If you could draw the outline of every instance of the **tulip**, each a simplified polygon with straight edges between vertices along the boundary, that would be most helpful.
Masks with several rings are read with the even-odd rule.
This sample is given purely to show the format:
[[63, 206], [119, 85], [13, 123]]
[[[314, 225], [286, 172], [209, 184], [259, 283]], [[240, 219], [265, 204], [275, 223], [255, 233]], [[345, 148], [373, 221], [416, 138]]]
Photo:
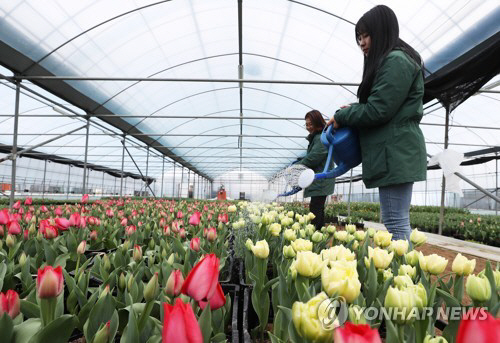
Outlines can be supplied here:
[[392, 234], [387, 231], [378, 230], [374, 235], [374, 241], [376, 245], [382, 248], [389, 246], [391, 244]]
[[366, 232], [361, 230], [357, 230], [359, 231], [354, 232], [354, 238], [358, 241], [364, 241], [364, 240], [366, 236]]
[[323, 234], [321, 232], [317, 231], [316, 232], [315, 231], [311, 237], [311, 239], [314, 243], [318, 243], [322, 241], [323, 239]]
[[88, 194], [84, 194], [82, 197], [81, 202], [83, 204], [88, 203], [89, 198]]
[[237, 209], [235, 205], [232, 205], [227, 208], [227, 209], [229, 213], [232, 213], [236, 212]]
[[423, 343], [448, 343], [448, 341], [443, 337], [434, 337], [434, 339], [431, 335], [427, 335], [424, 339]]
[[354, 252], [347, 248], [342, 245], [337, 245], [327, 249], [323, 249], [320, 253], [324, 261], [325, 260], [332, 261], [341, 260], [352, 261], [356, 259], [356, 256]]
[[424, 244], [427, 240], [426, 234], [417, 230], [419, 229], [414, 229], [411, 234], [410, 237], [411, 242], [413, 243], [415, 247], [417, 247]]
[[416, 267], [412, 267], [411, 265], [400, 265], [399, 269], [398, 270], [398, 275], [408, 275], [409, 277], [413, 279], [416, 275]]
[[325, 264], [321, 258], [321, 256], [317, 254], [310, 251], [298, 251], [296, 259], [296, 264], [295, 266], [298, 273], [299, 274], [305, 277], [311, 278], [315, 278], [319, 276]]
[[63, 290], [64, 282], [61, 265], [55, 268], [51, 266], [46, 266], [42, 269], [38, 269], [36, 284], [37, 293], [39, 298], [43, 299], [50, 298], [54, 298], [60, 295]]
[[292, 258], [296, 257], [296, 253], [292, 246], [288, 245], [284, 245], [286, 246], [283, 246], [283, 254], [285, 258]]
[[316, 230], [315, 226], [311, 224], [307, 224], [309, 225], [306, 225], [305, 230], [308, 236], [312, 236]]
[[356, 231], [356, 226], [353, 224], [348, 224], [347, 226], [346, 224], [345, 230], [350, 234], [354, 234]]
[[368, 269], [370, 265], [370, 259], [373, 259], [375, 267], [378, 269], [385, 269], [388, 267], [392, 260], [394, 255], [394, 252], [389, 253], [387, 250], [382, 249], [378, 247], [374, 249], [372, 247], [368, 247], [368, 257], [365, 257], [365, 264]]
[[386, 269], [385, 271], [384, 269], [382, 274], [384, 282], [388, 280], [394, 276], [391, 269]]
[[31, 205], [32, 205], [32, 199], [31, 197], [27, 197], [25, 200], [24, 205], [28, 206]]
[[407, 290], [411, 292], [415, 297], [416, 305], [414, 306], [420, 310], [427, 306], [427, 293], [425, 288], [422, 283], [418, 283], [417, 285], [411, 285], [407, 287]]
[[252, 251], [252, 247], [254, 246], [253, 241], [249, 238], [248, 238], [245, 243], [245, 247], [246, 247], [248, 251]]
[[211, 227], [213, 228], [209, 228], [207, 234], [207, 240], [210, 242], [214, 242], [217, 238], [217, 232], [215, 227]]
[[27, 259], [27, 257], [24, 251], [23, 251], [20, 256], [19, 259], [19, 263], [22, 268], [25, 264]]
[[165, 290], [166, 294], [172, 297], [178, 296], [180, 294], [182, 286], [184, 282], [184, 279], [181, 271], [179, 270], [175, 270], [173, 271], [172, 271], [167, 281]]
[[415, 295], [410, 291], [406, 289], [400, 290], [391, 286], [388, 290], [385, 299], [384, 303], [384, 307], [388, 309], [390, 308], [394, 309], [392, 318], [399, 324], [404, 324], [412, 321], [416, 313], [412, 313], [412, 309], [416, 306], [416, 302]]
[[158, 272], [155, 272], [152, 277], [148, 283], [145, 287], [143, 292], [144, 298], [146, 302], [150, 302], [154, 300], [158, 294], [159, 289], [158, 278]]
[[465, 314], [459, 325], [457, 336], [456, 343], [489, 343], [498, 342], [498, 337], [500, 337], [500, 319], [496, 319], [488, 312], [480, 310], [478, 315], [473, 315], [477, 308], [471, 308], [468, 313]]
[[448, 263], [448, 260], [436, 254], [425, 256], [420, 252], [419, 255], [419, 264], [421, 269], [434, 275], [438, 275], [442, 273], [445, 269]]
[[92, 241], [96, 241], [98, 237], [98, 234], [96, 230], [92, 230], [89, 235], [89, 236]]
[[476, 260], [474, 259], [469, 260], [465, 257], [459, 253], [458, 253], [454, 260], [452, 264], [452, 271], [458, 275], [462, 275], [467, 276], [473, 273], [476, 264]]
[[395, 286], [399, 289], [403, 289], [414, 285], [412, 279], [407, 275], [401, 275], [394, 277], [393, 281]]
[[5, 294], [2, 291], [0, 294], [0, 319], [3, 315], [5, 313], [13, 319], [17, 317], [20, 312], [20, 301], [19, 296], [17, 292], [13, 290], [7, 290]]
[[6, 245], [10, 248], [11, 248], [15, 245], [16, 241], [15, 236], [14, 236], [10, 234], [8, 234], [6, 240]]
[[326, 229], [327, 233], [332, 234], [336, 231], [336, 227], [333, 225], [328, 225]]
[[347, 240], [348, 232], [344, 231], [337, 231], [334, 233], [334, 237], [336, 241], [337, 240], [341, 242], [346, 242]]
[[276, 237], [279, 236], [279, 235], [281, 231], [281, 225], [278, 223], [274, 223], [269, 226], [269, 231], [271, 234], [271, 235]]
[[291, 229], [286, 229], [284, 232], [283, 236], [285, 240], [290, 241], [295, 241], [297, 239], [295, 230]]
[[252, 253], [253, 251], [254, 256], [261, 259], [265, 259], [268, 257], [269, 253], [269, 246], [266, 240], [262, 240], [257, 242], [256, 243], [256, 244], [251, 247]]
[[41, 230], [43, 234], [46, 239], [52, 239], [57, 237], [58, 235], [58, 231], [56, 227], [52, 226], [48, 226], [43, 229], [45, 230]]
[[86, 249], [87, 242], [84, 240], [78, 245], [77, 250], [77, 254], [82, 255], [85, 253]]
[[191, 306], [189, 304], [185, 304], [180, 298], [177, 298], [174, 306], [167, 303], [163, 303], [164, 314], [162, 336], [162, 342], [165, 343], [169, 342], [184, 343], [203, 343], [203, 337], [198, 323]]
[[469, 275], [466, 282], [466, 292], [472, 300], [479, 302], [483, 302], [488, 301], [491, 297], [491, 287], [489, 281], [485, 275], [481, 276]]
[[210, 299], [215, 292], [217, 287], [219, 274], [219, 269], [220, 261], [213, 253], [204, 256], [194, 267], [189, 273], [184, 282], [181, 289], [181, 293], [186, 294], [197, 301]]
[[390, 249], [395, 252], [397, 256], [403, 256], [408, 250], [409, 244], [407, 240], [396, 240], [391, 242]]
[[197, 211], [190, 216], [189, 220], [189, 224], [194, 226], [198, 226], [200, 224], [201, 218], [201, 213]]
[[54, 210], [54, 214], [57, 216], [62, 216], [62, 209], [59, 207], [58, 207]]
[[20, 225], [17, 220], [13, 220], [9, 222], [8, 227], [8, 233], [12, 235], [17, 235], [21, 233], [21, 229]]
[[80, 227], [81, 222], [81, 218], [79, 213], [75, 212], [70, 215], [69, 222], [69, 226], [74, 227]]
[[48, 208], [44, 205], [41, 205], [39, 209], [40, 211], [40, 212], [44, 213], [48, 212]]
[[414, 267], [418, 264], [419, 260], [419, 252], [415, 250], [413, 250], [405, 254], [405, 259], [406, 263]]
[[142, 258], [142, 247], [138, 245], [134, 245], [133, 256], [134, 261], [139, 262]]
[[21, 208], [21, 203], [19, 199], [18, 201], [13, 204], [12, 208], [18, 210]]
[[313, 244], [311, 241], [302, 239], [303, 238], [299, 238], [294, 241], [291, 242], [291, 245], [296, 252], [303, 251], [312, 251]]
[[206, 307], [207, 303], [211, 304], [210, 305], [210, 309], [212, 310], [216, 310], [222, 307], [226, 304], [226, 298], [221, 286], [218, 282], [216, 290], [214, 294], [208, 301], [202, 301], [204, 300], [199, 301], [199, 305], [202, 310]]
[[307, 303], [295, 302], [292, 307], [292, 320], [298, 335], [312, 342], [324, 342], [332, 340], [332, 332], [333, 328], [325, 327], [325, 325], [330, 319], [328, 316], [328, 307], [325, 312], [321, 307], [328, 306], [328, 297], [323, 291], [321, 293], [310, 299]]
[[345, 326], [336, 328], [334, 332], [334, 343], [380, 343], [382, 342], [377, 329], [371, 329], [370, 325], [366, 324], [353, 324], [349, 322], [346, 322]]
[[354, 302], [359, 296], [361, 289], [361, 284], [359, 280], [356, 265], [356, 261], [341, 261], [336, 261], [330, 262], [331, 269], [327, 267], [324, 267], [321, 272], [321, 279], [322, 287], [330, 297], [336, 296], [341, 296], [349, 303]]
[[93, 343], [108, 343], [111, 337], [110, 336], [110, 321], [107, 322], [107, 323], [103, 325], [101, 329], [95, 334], [93, 341]]
[[196, 252], [200, 251], [200, 238], [198, 237], [193, 237], [190, 242], [190, 249]]

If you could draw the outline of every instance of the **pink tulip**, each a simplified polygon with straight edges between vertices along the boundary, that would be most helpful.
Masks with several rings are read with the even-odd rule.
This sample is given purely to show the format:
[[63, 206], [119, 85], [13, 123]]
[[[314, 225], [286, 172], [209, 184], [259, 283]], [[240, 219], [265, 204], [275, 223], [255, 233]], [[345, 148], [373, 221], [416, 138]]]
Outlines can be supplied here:
[[219, 214], [218, 219], [219, 222], [226, 223], [229, 221], [228, 216], [228, 214], [226, 213], [221, 213], [223, 214]]
[[163, 229], [163, 231], [166, 236], [170, 236], [170, 229], [169, 225], [165, 225]]
[[184, 228], [182, 228], [179, 230], [179, 234], [180, 238], [184, 239], [186, 236], [186, 232]]
[[191, 306], [189, 304], [185, 304], [180, 298], [177, 298], [174, 306], [167, 303], [163, 303], [164, 314], [162, 336], [162, 343], [168, 343], [172, 342], [179, 343], [203, 343], [203, 337], [198, 323]]
[[127, 218], [123, 218], [120, 223], [122, 226], [127, 226], [128, 221]]
[[197, 301], [210, 299], [215, 292], [217, 287], [219, 274], [219, 268], [220, 262], [214, 253], [206, 255], [200, 260], [189, 273], [182, 287], [181, 292], [189, 296]]
[[209, 242], [214, 242], [216, 240], [217, 236], [216, 228], [214, 227], [210, 228], [209, 228], [207, 232], [207, 236], [206, 237]]
[[88, 194], [85, 194], [82, 196], [81, 203], [84, 203], [82, 204], [88, 203], [89, 198]]
[[10, 220], [10, 216], [7, 208], [0, 210], [0, 225], [6, 225], [8, 224]]
[[21, 233], [21, 228], [19, 223], [15, 220], [11, 221], [10, 221], [8, 225], [8, 233], [12, 235], [17, 235]]
[[90, 232], [90, 239], [93, 241], [97, 240], [98, 235], [96, 230], [94, 230]]
[[42, 269], [38, 269], [37, 279], [36, 284], [37, 293], [40, 298], [50, 298], [57, 297], [63, 290], [64, 282], [61, 265], [55, 268], [55, 269], [51, 266], [47, 266]]
[[69, 220], [65, 218], [55, 218], [54, 223], [55, 221], [55, 224], [58, 229], [63, 231], [68, 229], [70, 225], [70, 220]]
[[54, 211], [54, 214], [57, 216], [62, 216], [62, 211], [61, 207], [57, 207]]
[[198, 226], [200, 224], [201, 218], [201, 213], [197, 211], [190, 216], [189, 220], [189, 224], [191, 225]]
[[80, 227], [80, 223], [81, 221], [80, 214], [77, 212], [75, 212], [71, 214], [69, 220], [69, 226], [74, 227]]
[[2, 318], [3, 314], [6, 313], [13, 319], [17, 317], [20, 312], [20, 301], [19, 296], [17, 292], [13, 290], [8, 290], [5, 294], [0, 292], [0, 318]]
[[[224, 306], [226, 302], [226, 298], [221, 286], [218, 282], [216, 290], [214, 294], [208, 301], [211, 310], [215, 310], [220, 308]], [[199, 305], [202, 310], [206, 307], [207, 301], [199, 301]]]
[[377, 330], [372, 328], [367, 324], [353, 324], [349, 322], [346, 322], [344, 327], [339, 327], [335, 329], [334, 334], [334, 343], [381, 343], [381, 339]]
[[39, 206], [41, 207], [39, 208], [42, 213], [44, 213], [48, 212], [48, 208], [44, 205], [41, 205], [43, 206]]
[[184, 282], [184, 279], [182, 274], [180, 270], [175, 270], [173, 271], [172, 271], [167, 281], [166, 286], [166, 294], [172, 297], [178, 296], [181, 292], [181, 288]]
[[182, 211], [178, 211], [177, 216], [178, 219], [182, 219], [183, 217], [184, 216]]
[[488, 343], [497, 342], [500, 335], [500, 319], [496, 319], [488, 312], [482, 311], [478, 308], [471, 308], [463, 317], [459, 325], [456, 343]]
[[47, 227], [46, 225], [42, 231], [41, 229], [42, 234], [44, 235], [46, 239], [52, 239], [57, 237], [58, 235], [58, 230], [56, 227], [49, 225]]
[[200, 250], [200, 238], [198, 237], [193, 237], [190, 242], [190, 249], [197, 252]]
[[107, 209], [106, 212], [106, 216], [110, 217], [110, 218], [114, 216], [114, 213], [112, 209]]
[[27, 197], [25, 200], [24, 205], [28, 206], [31, 205], [32, 205], [32, 199], [31, 197]]
[[18, 199], [18, 201], [14, 203], [12, 207], [17, 210], [21, 208], [21, 203]]
[[26, 228], [23, 232], [23, 234], [24, 240], [28, 240], [29, 238], [29, 230], [27, 229]]

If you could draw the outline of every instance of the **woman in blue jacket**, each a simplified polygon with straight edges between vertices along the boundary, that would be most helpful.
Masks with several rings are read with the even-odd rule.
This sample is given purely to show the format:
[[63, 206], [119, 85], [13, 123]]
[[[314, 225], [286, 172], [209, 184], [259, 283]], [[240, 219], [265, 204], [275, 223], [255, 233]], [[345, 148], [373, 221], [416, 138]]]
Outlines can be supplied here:
[[415, 50], [399, 38], [399, 29], [396, 16], [390, 8], [382, 4], [373, 8], [362, 16], [355, 27], [356, 40], [364, 55], [363, 77], [357, 93], [359, 102], [338, 110], [328, 123], [336, 128], [346, 126], [358, 128], [362, 157], [363, 180], [367, 188], [379, 188], [380, 202], [383, 222], [395, 239], [408, 239], [411, 232], [409, 216], [413, 182], [425, 180], [427, 160], [424, 137], [419, 126], [423, 113], [423, 103], [424, 85], [421, 58]]

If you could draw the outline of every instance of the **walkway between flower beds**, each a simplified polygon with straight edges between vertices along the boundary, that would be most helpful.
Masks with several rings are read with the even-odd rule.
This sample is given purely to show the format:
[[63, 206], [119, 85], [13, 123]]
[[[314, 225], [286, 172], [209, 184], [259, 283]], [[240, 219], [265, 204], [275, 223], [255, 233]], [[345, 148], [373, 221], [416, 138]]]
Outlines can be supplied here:
[[[431, 233], [425, 232], [425, 233], [428, 238], [427, 243], [458, 252], [468, 254], [495, 261], [500, 262], [500, 248], [482, 244], [460, 240], [454, 238]], [[386, 228], [383, 224], [374, 222], [364, 221], [365, 228], [372, 227], [378, 230], [386, 230]]]

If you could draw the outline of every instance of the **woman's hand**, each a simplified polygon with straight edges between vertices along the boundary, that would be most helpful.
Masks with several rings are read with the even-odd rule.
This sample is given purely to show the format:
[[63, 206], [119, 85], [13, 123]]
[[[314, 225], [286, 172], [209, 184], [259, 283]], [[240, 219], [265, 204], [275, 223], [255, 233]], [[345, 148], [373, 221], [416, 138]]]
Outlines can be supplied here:
[[327, 126], [332, 125], [333, 125], [334, 130], [335, 129], [338, 129], [339, 128], [339, 124], [335, 121], [335, 119], [333, 115], [332, 118], [327, 122]]

